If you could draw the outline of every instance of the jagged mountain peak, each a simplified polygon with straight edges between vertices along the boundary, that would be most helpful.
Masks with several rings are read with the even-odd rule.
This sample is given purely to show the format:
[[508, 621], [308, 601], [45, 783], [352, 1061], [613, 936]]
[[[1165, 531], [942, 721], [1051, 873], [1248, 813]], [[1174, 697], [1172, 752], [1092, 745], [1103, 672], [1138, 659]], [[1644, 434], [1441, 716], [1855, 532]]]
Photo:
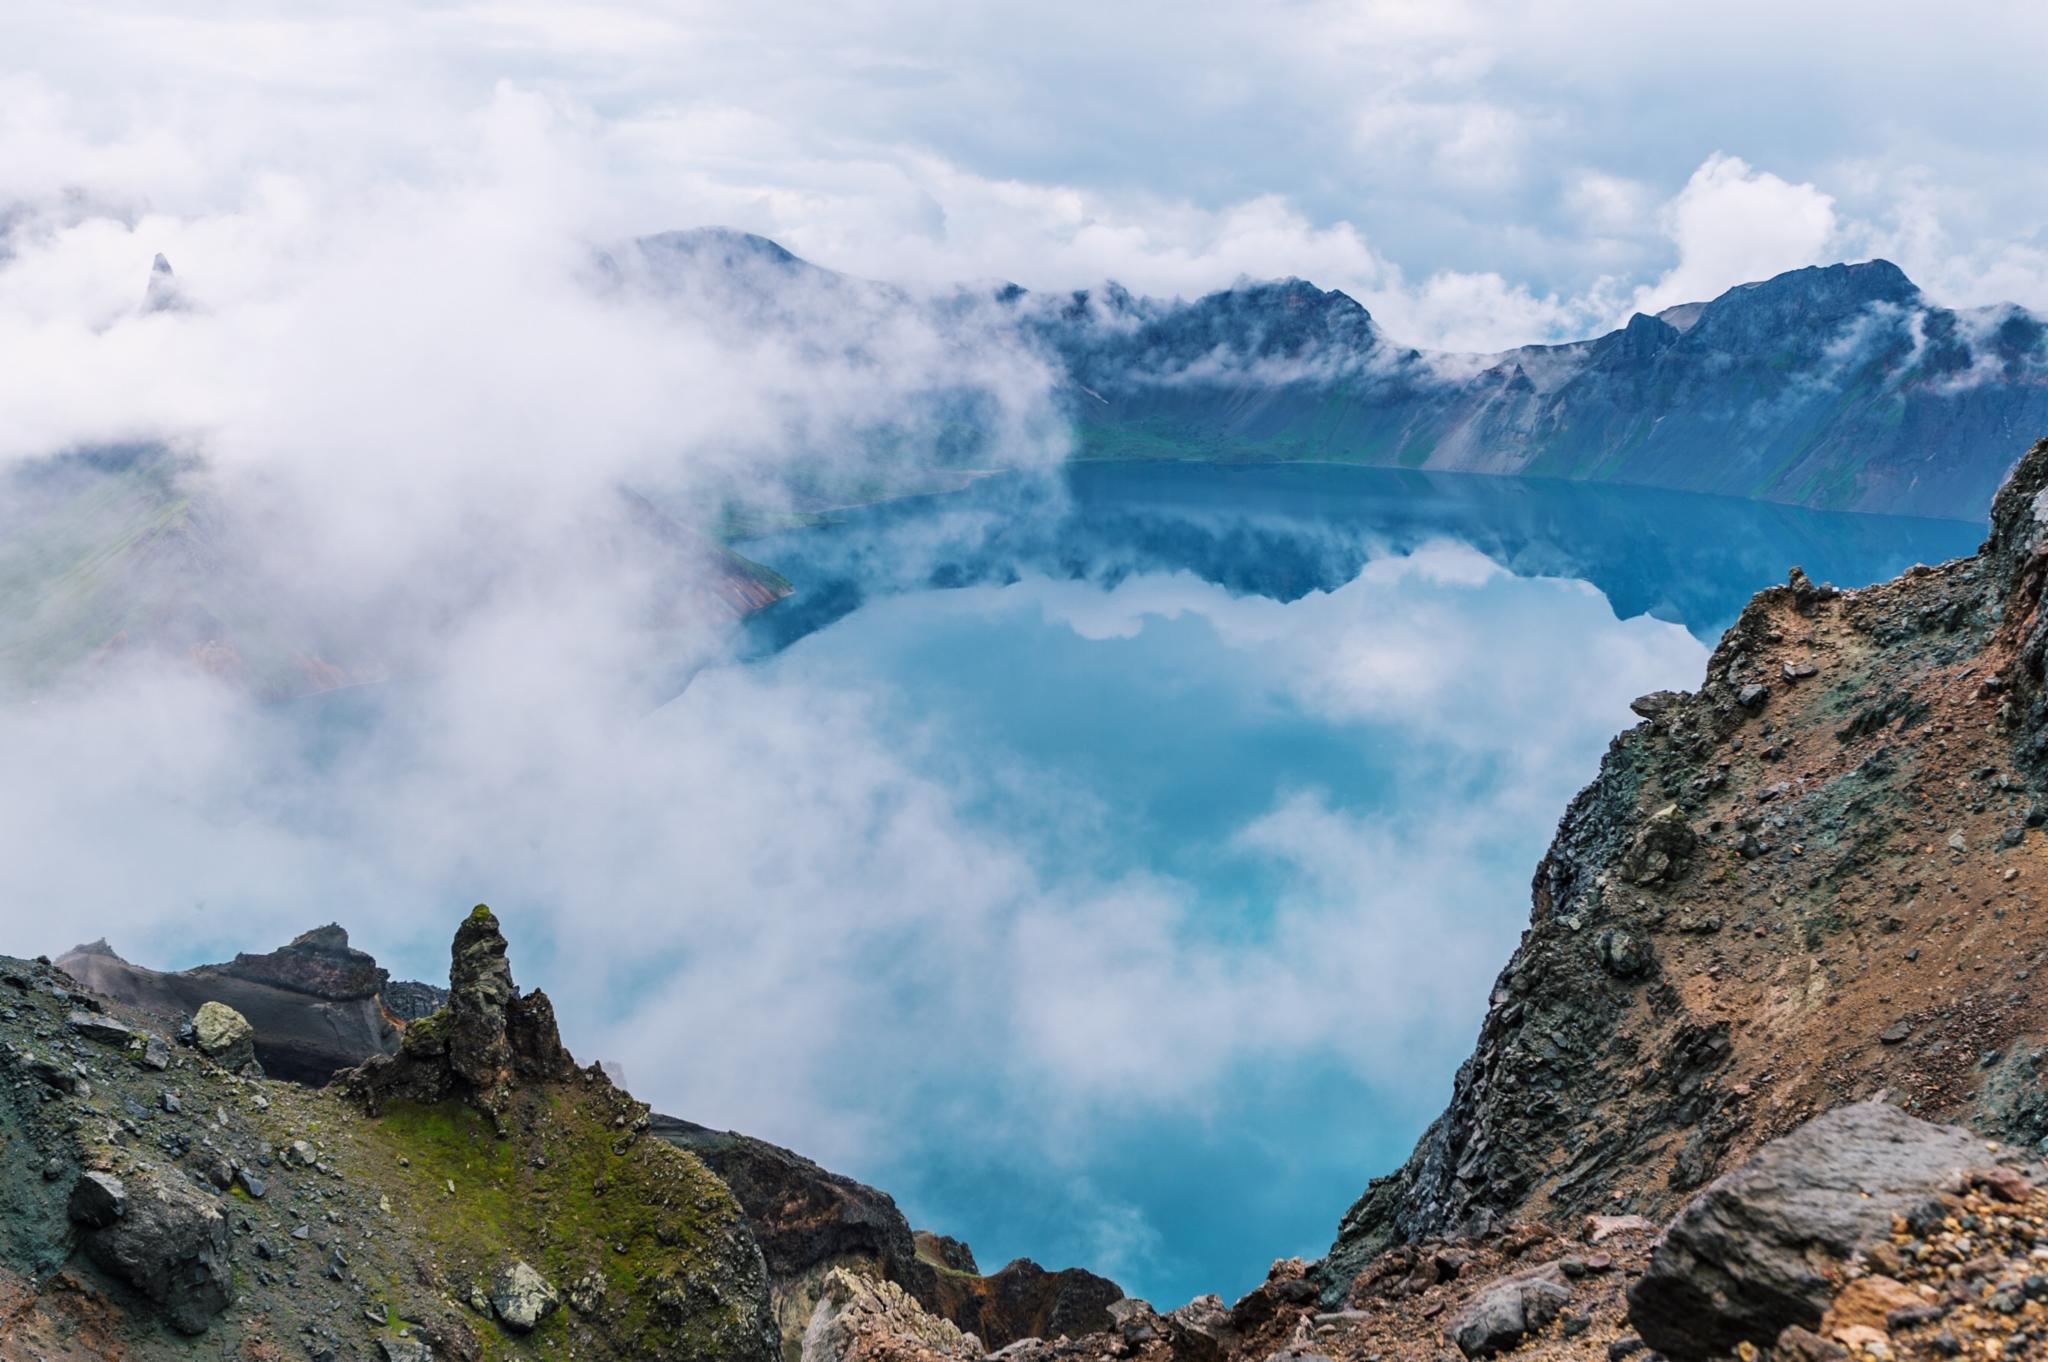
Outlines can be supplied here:
[[1759, 323], [1783, 327], [1802, 325], [1809, 328], [1831, 324], [1876, 305], [1907, 307], [1921, 302], [1922, 292], [1895, 264], [1881, 259], [1858, 263], [1806, 267], [1733, 287], [1701, 307], [1696, 326], [1688, 328], [1688, 334], [1705, 338], [1747, 336], [1751, 326]]

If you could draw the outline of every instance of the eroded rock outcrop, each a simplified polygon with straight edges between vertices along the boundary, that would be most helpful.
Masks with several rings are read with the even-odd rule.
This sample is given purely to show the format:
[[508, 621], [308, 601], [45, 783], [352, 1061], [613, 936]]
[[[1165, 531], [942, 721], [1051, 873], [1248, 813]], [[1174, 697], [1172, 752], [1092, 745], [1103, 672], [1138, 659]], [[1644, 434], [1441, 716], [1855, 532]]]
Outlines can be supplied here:
[[463, 920], [452, 945], [448, 1003], [439, 1011], [408, 1025], [396, 1055], [374, 1057], [342, 1078], [347, 1093], [374, 1111], [393, 1098], [426, 1104], [459, 1098], [494, 1116], [505, 1110], [515, 1083], [559, 1083], [574, 1077], [577, 1067], [560, 1040], [551, 1003], [542, 991], [521, 995], [512, 980], [506, 942], [496, 916], [480, 904]]
[[802, 1336], [798, 1356], [801, 1362], [978, 1362], [986, 1353], [979, 1340], [968, 1337], [951, 1322], [933, 1315], [899, 1285], [841, 1268], [832, 1268], [822, 1277], [814, 1310]]

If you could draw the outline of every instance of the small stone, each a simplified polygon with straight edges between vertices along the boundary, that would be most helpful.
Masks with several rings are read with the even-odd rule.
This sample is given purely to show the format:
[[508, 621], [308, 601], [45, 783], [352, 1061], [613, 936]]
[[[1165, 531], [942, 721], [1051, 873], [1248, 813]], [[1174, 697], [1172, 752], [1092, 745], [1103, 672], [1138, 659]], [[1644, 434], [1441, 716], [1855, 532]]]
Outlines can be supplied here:
[[1912, 1032], [1912, 1027], [1909, 1021], [1901, 1019], [1894, 1022], [1881, 1033], [1879, 1038], [1882, 1043], [1888, 1045], [1898, 1044], [1909, 1038]]
[[1967, 842], [1963, 834], [1959, 831], [1951, 834], [1947, 840], [1947, 845], [1951, 850], [1959, 853], [1967, 851]]
[[1757, 683], [1752, 683], [1741, 688], [1737, 696], [1738, 703], [1745, 709], [1755, 710], [1763, 704], [1768, 697], [1769, 693], [1767, 686]]
[[528, 1333], [559, 1306], [560, 1298], [554, 1287], [547, 1282], [535, 1268], [520, 1260], [501, 1270], [493, 1281], [490, 1303], [496, 1315], [507, 1328], [516, 1333]]
[[261, 1200], [267, 1193], [267, 1183], [263, 1178], [253, 1173], [246, 1167], [236, 1169], [236, 1181], [250, 1197]]

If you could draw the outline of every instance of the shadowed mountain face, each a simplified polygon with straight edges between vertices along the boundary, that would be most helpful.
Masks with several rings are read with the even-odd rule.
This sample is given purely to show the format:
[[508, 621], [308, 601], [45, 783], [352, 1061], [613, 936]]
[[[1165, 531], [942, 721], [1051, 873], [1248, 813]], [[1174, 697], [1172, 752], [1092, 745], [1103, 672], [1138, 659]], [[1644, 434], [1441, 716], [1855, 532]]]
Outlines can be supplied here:
[[[172, 1026], [210, 1001], [230, 1005], [250, 1021], [258, 1061], [272, 1076], [313, 1084], [323, 1083], [335, 1072], [397, 1049], [401, 1031], [395, 1023], [445, 1002], [445, 990], [419, 983], [393, 984], [371, 956], [349, 946], [345, 929], [331, 925], [304, 933], [285, 946], [265, 954], [240, 953], [230, 962], [172, 973], [127, 963], [103, 941], [77, 947], [60, 958], [59, 965], [86, 987], [120, 1003], [158, 1015]], [[386, 991], [394, 992], [396, 1007], [386, 1003]]]
[[1297, 281], [1247, 285], [1188, 303], [1136, 300], [1118, 291], [1041, 310], [1033, 324], [1073, 379], [1069, 402], [1085, 456], [1327, 461], [1594, 480], [1743, 496], [1825, 508], [1976, 519], [2011, 463], [2011, 451], [2048, 423], [2048, 331], [2030, 313], [2011, 307], [1959, 312], [1935, 306], [1889, 261], [1798, 270], [1653, 317], [1641, 315], [1599, 339], [1478, 356], [1427, 354], [1386, 338], [1354, 299]]
[[[1885, 260], [1799, 269], [1654, 316], [1639, 315], [1603, 337], [1484, 355], [1427, 353], [1385, 335], [1357, 300], [1302, 280], [1249, 282], [1190, 301], [1137, 298], [1118, 286], [1042, 297], [1010, 284], [990, 294], [964, 290], [927, 302], [822, 270], [761, 239], [716, 229], [650, 238], [633, 258], [637, 269], [757, 321], [823, 306], [924, 307], [975, 334], [1013, 328], [1049, 360], [1082, 457], [1331, 462], [1588, 480], [1748, 497], [1805, 506], [1976, 520], [2011, 464], [2011, 453], [2048, 425], [2048, 327], [2012, 305], [1959, 312], [1931, 304], [1898, 268]], [[969, 441], [954, 454], [987, 457]]]

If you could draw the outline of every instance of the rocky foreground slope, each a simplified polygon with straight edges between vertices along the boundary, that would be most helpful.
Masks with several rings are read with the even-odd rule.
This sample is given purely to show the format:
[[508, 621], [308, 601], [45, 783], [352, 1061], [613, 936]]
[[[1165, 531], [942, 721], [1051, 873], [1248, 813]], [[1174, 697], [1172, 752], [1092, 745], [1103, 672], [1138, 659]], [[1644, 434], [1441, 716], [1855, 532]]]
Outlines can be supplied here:
[[[271, 1107], [310, 1100], [301, 1086], [328, 1083], [351, 1100], [323, 1119], [352, 1121], [355, 1110], [433, 1140], [441, 1154], [468, 1159], [532, 1094], [580, 1084], [616, 1096], [631, 1120], [633, 1136], [686, 1151], [688, 1167], [709, 1170], [736, 1203], [743, 1225], [734, 1231], [761, 1255], [774, 1348], [795, 1362], [828, 1277], [847, 1270], [902, 1292], [904, 1299], [997, 1348], [1025, 1338], [1088, 1334], [1106, 1327], [1123, 1292], [1114, 1282], [1077, 1268], [1050, 1271], [1024, 1258], [984, 1276], [966, 1244], [915, 1230], [887, 1194], [761, 1140], [646, 1111], [615, 1091], [597, 1068], [578, 1071], [560, 1047], [545, 997], [512, 988], [503, 939], [487, 915], [473, 915], [456, 938], [450, 989], [394, 980], [338, 926], [319, 927], [270, 952], [171, 973], [125, 962], [104, 940], [75, 948], [48, 966], [22, 967], [51, 998], [101, 1020], [54, 1028], [43, 1018], [0, 1015], [0, 1037], [26, 1023], [20, 1053], [34, 1055], [36, 1041], [90, 1061], [109, 1057], [87, 1041], [102, 1038], [145, 1068], [220, 1070]], [[488, 1218], [444, 1219], [440, 1208], [412, 1206], [384, 1214], [432, 1213], [438, 1223], [430, 1237], [467, 1234], [465, 1258], [485, 1273], [492, 1248], [506, 1245], [502, 1224]], [[552, 1206], [532, 1175], [506, 1181], [499, 1171], [499, 1189], [540, 1198], [534, 1222], [558, 1239], [566, 1227], [540, 1216]], [[240, 1183], [212, 1177], [218, 1164], [197, 1169], [202, 1190], [235, 1192]], [[115, 1066], [97, 1078], [136, 1079], [127, 1067]], [[592, 1197], [602, 1197], [611, 1177], [597, 1176]], [[154, 1118], [161, 1113], [145, 1096], [137, 1101]], [[601, 1108], [599, 1125], [620, 1115]]]
[[647, 1135], [650, 1114], [593, 1067], [579, 1070], [559, 1043], [546, 995], [514, 990], [497, 921], [480, 907], [455, 937], [448, 1006], [407, 1028], [400, 1046], [320, 1091], [256, 1076], [252, 1026], [237, 1013], [211, 1000], [191, 1019], [190, 1046], [175, 1043], [179, 1020], [100, 999], [51, 963], [0, 960], [0, 1357], [9, 1362], [136, 1358], [381, 1359], [385, 1362], [532, 1357], [768, 1361], [776, 1350], [762, 1256], [730, 1191], [697, 1159]]

